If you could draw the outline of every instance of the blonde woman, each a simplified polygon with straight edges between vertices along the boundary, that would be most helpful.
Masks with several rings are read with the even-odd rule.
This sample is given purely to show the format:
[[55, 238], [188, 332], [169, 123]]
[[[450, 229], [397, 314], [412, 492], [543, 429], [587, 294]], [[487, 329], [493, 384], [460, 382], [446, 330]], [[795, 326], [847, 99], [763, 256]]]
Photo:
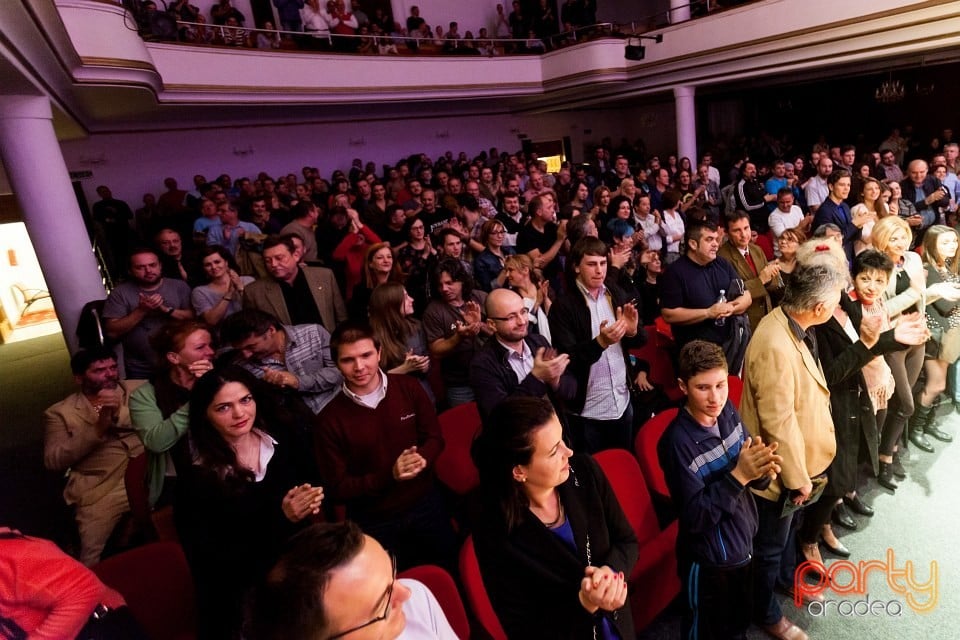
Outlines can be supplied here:
[[552, 303], [549, 297], [549, 281], [543, 278], [539, 271], [534, 268], [533, 262], [529, 255], [523, 254], [507, 256], [504, 262], [504, 271], [508, 286], [523, 298], [524, 304], [528, 311], [528, 319], [531, 329], [543, 336], [552, 342], [549, 324], [547, 318]]
[[[885, 303], [891, 322], [895, 325], [903, 314], [917, 313], [925, 303], [931, 304], [940, 298], [940, 287], [927, 287], [922, 262], [919, 255], [909, 250], [912, 234], [909, 224], [902, 217], [890, 215], [875, 223], [872, 235], [873, 247], [890, 257], [894, 264], [894, 271], [885, 292]], [[889, 404], [888, 415], [882, 427], [879, 460], [881, 464], [890, 464], [894, 475], [901, 480], [907, 476], [896, 455], [898, 441], [915, 408], [912, 390], [923, 366], [924, 356], [924, 345], [919, 345], [885, 356], [895, 379], [896, 384], [895, 393]], [[921, 429], [911, 429], [910, 440], [918, 449], [933, 453], [933, 446]]]

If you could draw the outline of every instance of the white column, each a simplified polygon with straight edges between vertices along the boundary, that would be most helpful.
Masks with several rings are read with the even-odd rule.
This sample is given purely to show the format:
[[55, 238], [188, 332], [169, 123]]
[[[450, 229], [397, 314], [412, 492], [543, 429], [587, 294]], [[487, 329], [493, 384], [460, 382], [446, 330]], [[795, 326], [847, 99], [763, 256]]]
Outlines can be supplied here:
[[25, 225], [32, 242], [53, 301], [66, 343], [72, 353], [78, 348], [75, 332], [83, 305], [92, 300], [104, 298], [106, 294], [62, 153], [54, 132], [51, 107], [47, 98], [38, 96], [0, 95], [0, 156], [14, 192], [21, 206]]
[[679, 86], [674, 88], [677, 140], [677, 151], [678, 157], [689, 157], [695, 168], [698, 160], [697, 153], [695, 96], [695, 88], [691, 86]]
[[690, 9], [690, 4], [691, 0], [670, 0], [669, 23], [674, 24], [685, 21], [690, 20], [691, 16]]

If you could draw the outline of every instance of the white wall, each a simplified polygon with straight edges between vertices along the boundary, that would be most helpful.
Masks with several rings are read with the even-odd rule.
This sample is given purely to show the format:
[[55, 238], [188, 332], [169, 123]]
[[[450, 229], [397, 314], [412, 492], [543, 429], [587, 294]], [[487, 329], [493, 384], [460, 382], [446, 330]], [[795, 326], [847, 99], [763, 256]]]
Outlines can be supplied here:
[[422, 151], [434, 159], [448, 150], [473, 156], [492, 146], [511, 152], [521, 147], [518, 135], [524, 133], [534, 141], [550, 140], [570, 136], [575, 161], [583, 161], [583, 148], [608, 136], [616, 143], [624, 136], [631, 140], [642, 136], [651, 150], [674, 147], [673, 104], [667, 102], [638, 110], [612, 109], [525, 116], [500, 115], [463, 118], [435, 118], [301, 125], [276, 125], [257, 127], [95, 135], [85, 139], [62, 142], [62, 150], [70, 171], [90, 170], [93, 176], [82, 181], [88, 200], [96, 202], [95, 187], [100, 184], [110, 185], [116, 197], [126, 200], [134, 208], [141, 206], [143, 193], [161, 194], [163, 178], [174, 176], [182, 187], [192, 184], [192, 176], [199, 172], [211, 180], [224, 171], [233, 177], [254, 176], [262, 170], [274, 175], [299, 172], [303, 165], [317, 166], [325, 177], [338, 168], [346, 170], [354, 157], [380, 164], [393, 164], [402, 157]]

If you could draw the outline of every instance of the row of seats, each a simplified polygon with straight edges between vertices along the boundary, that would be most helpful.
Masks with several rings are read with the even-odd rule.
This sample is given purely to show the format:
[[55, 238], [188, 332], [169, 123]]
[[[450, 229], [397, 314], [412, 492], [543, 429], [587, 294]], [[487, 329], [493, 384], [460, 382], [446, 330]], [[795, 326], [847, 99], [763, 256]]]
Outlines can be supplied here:
[[[656, 444], [679, 410], [672, 408], [655, 415], [640, 428], [634, 443], [634, 455], [624, 450], [607, 450], [594, 456], [605, 473], [640, 544], [639, 560], [629, 577], [631, 607], [636, 628], [643, 629], [679, 594], [675, 548], [678, 525], [671, 513], [669, 491], [657, 457]], [[144, 483], [146, 458], [141, 456], [130, 461], [126, 476], [128, 496], [134, 519], [160, 541], [108, 559], [94, 569], [102, 579], [125, 595], [135, 616], [155, 638], [188, 638], [190, 629], [178, 625], [177, 620], [193, 620], [192, 585], [188, 569], [177, 541], [170, 507], [150, 512]], [[479, 476], [469, 451], [482, 422], [475, 402], [470, 402], [441, 413], [438, 418], [446, 447], [436, 463], [437, 478], [455, 495], [463, 499], [479, 487]], [[465, 596], [474, 617], [493, 639], [506, 638], [487, 597], [471, 541], [468, 537], [460, 553], [460, 569]], [[681, 397], [668, 350], [672, 342], [668, 327], [647, 326], [646, 345], [632, 354], [651, 363], [651, 381], [661, 384], [673, 401]], [[435, 593], [454, 629], [469, 637], [469, 623], [455, 583], [441, 568], [420, 566], [402, 575], [421, 580]], [[132, 577], [156, 572], [159, 566], [166, 575], [147, 590]], [[729, 376], [730, 401], [739, 408], [743, 384], [737, 376]]]
[[[103, 582], [121, 593], [126, 600], [131, 613], [150, 637], [159, 640], [186, 640], [195, 637], [195, 597], [189, 569], [180, 546], [176, 541], [163, 539], [108, 558], [92, 568]], [[629, 576], [631, 610], [637, 629], [645, 628], [674, 598], [680, 591], [675, 552], [678, 523], [674, 522], [661, 529], [638, 463], [627, 451], [609, 450], [594, 455], [606, 475], [639, 541], [639, 559]], [[477, 622], [493, 640], [507, 640], [489, 599], [482, 578], [471, 538], [467, 537], [461, 550], [459, 567], [467, 600]], [[452, 627], [460, 638], [470, 638], [470, 623], [456, 584], [447, 572], [436, 566], [420, 566], [401, 573], [399, 577], [420, 580], [434, 593]], [[472, 425], [460, 422], [460, 431], [468, 431]], [[450, 424], [449, 416], [444, 422]]]

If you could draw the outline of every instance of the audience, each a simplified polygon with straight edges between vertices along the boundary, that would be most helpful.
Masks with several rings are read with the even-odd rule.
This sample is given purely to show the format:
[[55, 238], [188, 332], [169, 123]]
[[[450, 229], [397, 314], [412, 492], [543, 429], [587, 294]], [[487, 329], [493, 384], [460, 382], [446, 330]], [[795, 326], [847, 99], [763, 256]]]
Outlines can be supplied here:
[[[327, 179], [311, 166], [277, 177], [194, 176], [192, 191], [167, 178], [162, 213], [159, 206], [139, 218], [158, 251], [129, 250], [129, 237], [114, 237], [116, 255], [131, 254], [129, 277], [113, 291], [105, 309], [107, 333], [125, 342], [127, 379], [120, 384], [112, 354], [76, 371], [76, 414], [92, 414], [81, 427], [71, 427], [62, 402], [47, 413], [50, 468], [72, 467], [64, 499], [75, 505], [83, 562], [95, 562], [92, 539], [100, 545], [127, 507], [117, 482], [128, 456], [148, 452], [145, 479], [153, 507], [171, 504], [202, 595], [201, 620], [222, 619], [215, 636], [236, 631], [244, 589], [263, 579], [293, 524], [281, 506], [289, 488], [315, 482], [312, 469], [317, 461], [328, 495], [324, 509], [345, 509], [367, 533], [398, 554], [401, 568], [428, 561], [452, 568], [457, 540], [451, 529], [474, 534], [484, 577], [493, 576], [498, 594], [487, 588], [507, 631], [525, 634], [525, 612], [554, 602], [547, 591], [505, 584], [520, 567], [556, 572], [558, 581], [581, 585], [581, 599], [549, 621], [564, 638], [595, 623], [598, 635], [624, 625], [627, 561], [592, 562], [602, 582], [605, 562], [616, 570], [605, 595], [596, 596], [583, 562], [569, 564], [563, 537], [526, 536], [538, 519], [569, 518], [576, 545], [586, 525], [592, 538], [601, 523], [578, 523], [582, 491], [603, 489], [589, 461], [572, 462], [581, 474], [538, 480], [539, 436], [554, 417], [523, 427], [513, 446], [524, 451], [496, 473], [480, 470], [486, 520], [481, 525], [448, 508], [432, 471], [443, 446], [435, 411], [474, 400], [482, 418], [501, 415], [515, 401], [547, 402], [561, 431], [589, 453], [611, 447], [633, 450], [633, 439], [648, 413], [639, 404], [651, 386], [650, 366], [629, 350], [643, 344], [629, 337], [645, 326], [658, 324], [656, 349], [684, 347], [679, 359], [685, 406], [668, 437], [679, 437], [682, 428], [706, 429], [694, 457], [741, 427], [725, 395], [726, 376], [743, 372], [745, 387], [742, 435], [725, 451], [724, 464], [689, 485], [687, 462], [663, 459], [682, 523], [676, 552], [684, 579], [696, 569], [698, 597], [688, 594], [687, 628], [713, 629], [723, 617], [731, 636], [741, 633], [752, 616], [778, 638], [804, 636], [770, 604], [772, 589], [785, 586], [796, 565], [792, 558], [821, 561], [818, 543], [836, 556], [850, 554], [832, 526], [861, 527], [874, 509], [859, 493], [863, 470], [892, 492], [907, 478], [896, 448], [908, 421], [911, 445], [927, 451], [951, 438], [932, 413], [957, 355], [957, 232], [940, 224], [952, 220], [950, 198], [935, 195], [956, 185], [944, 171], [957, 158], [938, 153], [917, 164], [911, 154], [905, 182], [876, 183], [870, 163], [859, 165], [855, 194], [840, 144], [834, 161], [818, 144], [809, 155], [756, 154], [736, 165], [772, 197], [760, 211], [771, 231], [756, 233], [748, 213], [734, 210], [722, 228], [702, 221], [713, 216], [699, 200], [719, 188], [720, 175], [704, 155], [697, 183], [690, 181], [690, 161], [675, 156], [662, 167], [640, 145], [596, 149], [598, 164], [563, 164], [552, 172], [533, 153], [415, 154], [382, 169], [359, 159]], [[225, 342], [219, 362], [240, 364], [256, 375], [238, 383], [255, 397], [262, 434], [241, 439], [238, 449], [216, 432], [209, 398], [197, 407], [188, 402], [199, 378], [214, 368], [214, 326]], [[753, 554], [758, 577], [753, 612], [743, 572], [750, 566], [720, 561], [700, 528], [715, 490], [736, 493], [737, 510], [720, 523], [728, 552]], [[329, 633], [352, 632], [366, 621], [400, 632], [388, 607], [366, 617], [346, 612], [339, 600], [309, 605], [330, 615]], [[841, 245], [853, 261], [854, 289], [829, 313], [825, 291], [842, 280], [848, 258], [838, 256]], [[778, 382], [787, 370], [813, 380], [801, 403], [790, 402]], [[428, 594], [395, 605], [407, 613], [407, 628], [432, 619]], [[802, 528], [784, 538], [783, 521], [773, 517], [778, 503], [804, 509]], [[287, 456], [314, 451], [281, 474], [289, 487], [256, 483], [257, 470], [277, 474]], [[775, 426], [784, 408], [802, 407], [801, 437]], [[380, 543], [355, 535], [356, 550], [326, 569], [331, 575]], [[84, 469], [111, 452], [106, 478], [88, 490]], [[333, 1], [325, 13], [361, 23], [363, 10]], [[830, 479], [818, 501], [802, 500], [821, 475]], [[247, 403], [226, 426], [255, 425]], [[319, 511], [319, 492], [311, 487], [296, 494]], [[377, 554], [380, 597], [392, 582]], [[766, 488], [752, 493], [744, 487], [781, 469]], [[517, 504], [509, 508], [498, 488], [508, 478]], [[570, 456], [564, 443], [548, 458], [561, 467]], [[129, 429], [123, 430], [123, 396], [129, 391]], [[229, 572], [213, 565], [234, 548]], [[247, 514], [243, 500], [271, 496]], [[240, 522], [264, 507], [260, 521], [252, 528]], [[769, 262], [761, 248], [776, 243], [778, 258]], [[211, 419], [190, 426], [191, 409]], [[820, 418], [829, 413], [833, 427], [829, 439]], [[515, 534], [504, 534], [505, 518], [515, 518]], [[887, 157], [875, 169], [894, 176]], [[816, 347], [800, 345], [808, 327]], [[518, 566], [502, 567], [515, 554], [524, 556]], [[428, 637], [447, 637], [441, 624]], [[803, 246], [808, 228], [817, 239]]]

